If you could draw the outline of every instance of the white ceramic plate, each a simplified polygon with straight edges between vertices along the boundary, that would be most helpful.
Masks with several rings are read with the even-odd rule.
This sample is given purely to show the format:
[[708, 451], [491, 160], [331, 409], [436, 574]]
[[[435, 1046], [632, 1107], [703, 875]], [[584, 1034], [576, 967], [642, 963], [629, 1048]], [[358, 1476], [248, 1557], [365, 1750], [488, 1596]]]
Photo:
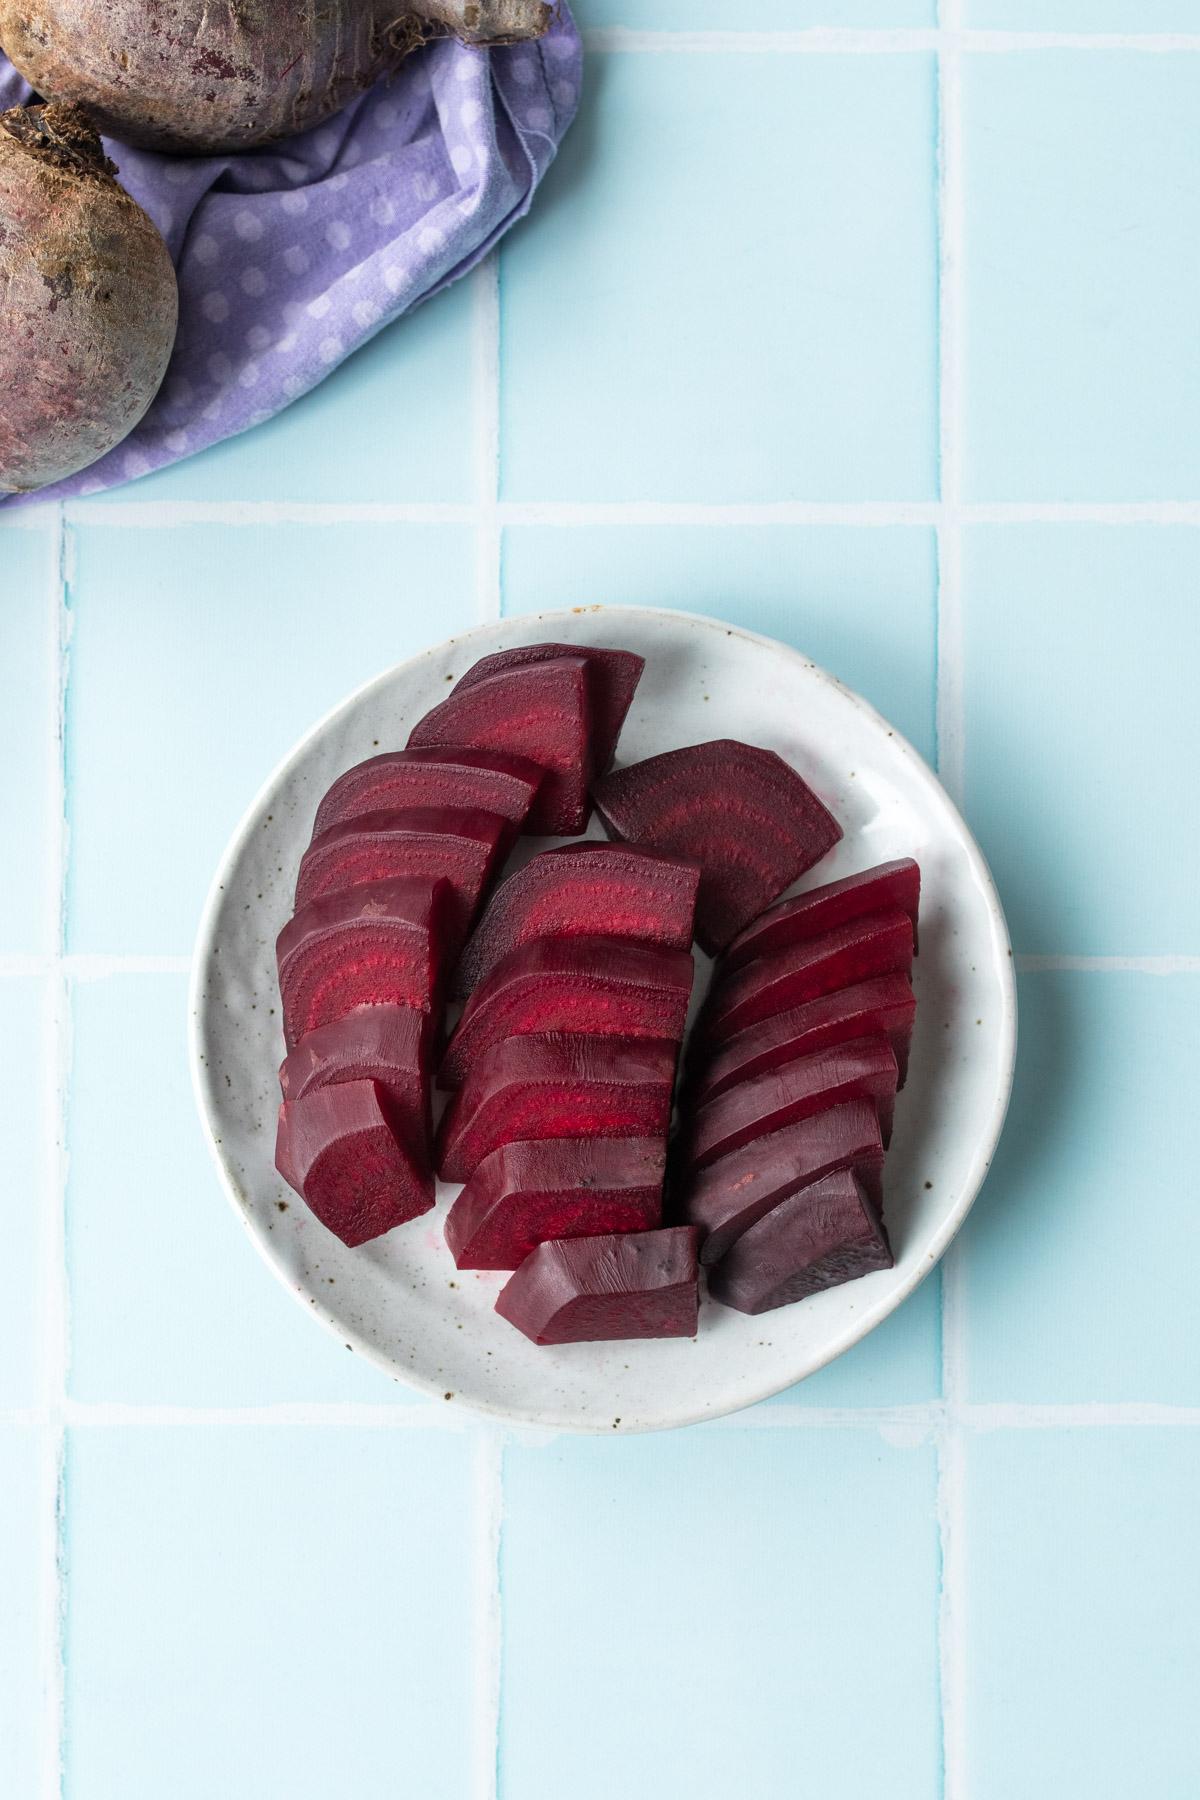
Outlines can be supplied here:
[[[356, 693], [305, 737], [256, 798], [225, 853], [202, 919], [192, 978], [192, 1059], [198, 1102], [226, 1189], [259, 1251], [312, 1317], [397, 1379], [481, 1412], [551, 1427], [635, 1431], [692, 1423], [745, 1406], [795, 1383], [850, 1347], [896, 1308], [937, 1262], [964, 1218], [988, 1167], [1008, 1103], [1015, 1043], [1015, 999], [1011, 952], [1001, 908], [980, 852], [928, 766], [871, 707], [801, 655], [777, 642], [691, 615], [650, 609], [598, 608], [522, 617], [480, 628], [401, 665]], [[779, 751], [833, 807], [846, 836], [806, 885], [903, 854], [919, 859], [923, 880], [916, 1035], [885, 1174], [887, 1216], [897, 1266], [766, 1315], [750, 1318], [705, 1300], [697, 1339], [537, 1348], [492, 1311], [504, 1275], [456, 1271], [442, 1237], [443, 1219], [455, 1188], [441, 1188], [436, 1211], [360, 1249], [346, 1249], [308, 1213], [273, 1170], [277, 1067], [282, 1055], [273, 952], [275, 936], [289, 915], [295, 875], [319, 798], [339, 772], [382, 747], [403, 747], [411, 726], [477, 657], [506, 646], [547, 639], [617, 645], [643, 653], [647, 668], [620, 741], [623, 762], [720, 735], [738, 737]]]

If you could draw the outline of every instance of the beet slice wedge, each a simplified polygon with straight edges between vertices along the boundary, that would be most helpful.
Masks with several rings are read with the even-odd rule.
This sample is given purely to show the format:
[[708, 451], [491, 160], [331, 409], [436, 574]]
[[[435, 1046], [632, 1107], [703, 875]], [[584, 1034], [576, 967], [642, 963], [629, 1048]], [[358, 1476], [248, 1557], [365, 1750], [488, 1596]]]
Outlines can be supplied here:
[[385, 1092], [393, 1122], [409, 1148], [427, 1163], [430, 1132], [430, 1089], [427, 1052], [428, 1028], [424, 1014], [408, 1006], [370, 1005], [360, 1007], [304, 1036], [283, 1062], [278, 1075], [284, 1101], [300, 1100], [310, 1091], [351, 1081], [372, 1080]]
[[495, 813], [509, 822], [512, 837], [520, 831], [544, 777], [544, 769], [525, 758], [484, 750], [425, 748], [384, 753], [353, 766], [333, 783], [319, 805], [313, 829], [314, 838], [334, 825], [365, 814], [419, 807], [466, 809]]
[[761, 1314], [895, 1264], [880, 1216], [878, 1170], [866, 1168], [835, 1173], [789, 1197], [746, 1230], [708, 1273], [708, 1291], [718, 1302], [749, 1314]]
[[707, 1265], [719, 1261], [742, 1233], [790, 1195], [841, 1169], [882, 1165], [884, 1154], [876, 1108], [870, 1101], [854, 1100], [752, 1140], [740, 1149], [691, 1174], [683, 1184], [674, 1212], [702, 1232], [701, 1261]]
[[889, 1039], [898, 1067], [898, 1089], [904, 1086], [917, 1000], [906, 975], [896, 974], [877, 978], [828, 994], [751, 1025], [722, 1042], [708, 1060], [699, 1062], [692, 1085], [691, 1104], [698, 1108], [737, 1084], [806, 1055], [866, 1036], [881, 1034]]
[[312, 840], [300, 863], [295, 900], [297, 910], [316, 899], [357, 886], [403, 877], [446, 878], [451, 889], [446, 929], [457, 947], [465, 940], [481, 898], [497, 872], [507, 848], [508, 822], [497, 814], [475, 810], [414, 808], [373, 813], [333, 825]]
[[583, 830], [591, 810], [587, 790], [591, 729], [589, 665], [583, 656], [572, 656], [522, 665], [457, 688], [414, 726], [408, 741], [409, 748], [457, 746], [496, 751], [527, 758], [545, 770], [543, 782], [524, 823], [526, 832], [561, 836]]
[[767, 910], [732, 941], [723, 954], [722, 969], [726, 975], [761, 956], [774, 953], [870, 914], [897, 908], [907, 913], [912, 921], [915, 953], [920, 892], [920, 868], [911, 858], [888, 862], [784, 900]]
[[501, 961], [475, 990], [445, 1053], [437, 1080], [444, 1089], [460, 1086], [483, 1053], [501, 1039], [537, 1033], [567, 1032], [622, 1039], [682, 1039], [695, 966], [688, 950], [638, 944], [610, 937], [539, 938], [520, 946]]
[[438, 1133], [438, 1170], [446, 1181], [465, 1181], [484, 1158], [507, 1143], [569, 1137], [665, 1136], [670, 1116], [677, 1046], [672, 1042], [618, 1040], [559, 1033], [508, 1038], [484, 1053], [446, 1109]]
[[620, 733], [645, 666], [645, 659], [632, 651], [555, 643], [541, 643], [504, 650], [480, 659], [458, 680], [457, 691], [511, 669], [549, 660], [583, 656], [589, 667], [592, 715], [591, 775], [601, 775], [611, 763]]
[[718, 967], [718, 979], [706, 1003], [698, 1038], [706, 1045], [721, 1044], [750, 1025], [843, 988], [886, 975], [912, 973], [912, 920], [897, 908], [850, 923], [746, 965], [726, 978]]
[[640, 1338], [695, 1337], [698, 1326], [698, 1277], [695, 1233], [684, 1226], [643, 1232], [544, 1242], [529, 1255], [499, 1293], [495, 1310], [538, 1345]]
[[445, 1228], [446, 1240], [459, 1268], [516, 1269], [537, 1245], [547, 1240], [646, 1230], [661, 1224], [665, 1145], [661, 1138], [559, 1139], [504, 1145], [483, 1160], [450, 1209]]
[[431, 1015], [437, 999], [448, 946], [446, 910], [450, 895], [447, 881], [407, 878], [355, 888], [310, 903], [295, 915], [278, 935], [276, 951], [286, 1047], [291, 1051], [302, 1037], [364, 1004], [407, 1005]]
[[469, 994], [500, 961], [526, 942], [550, 936], [600, 935], [687, 950], [690, 946], [699, 872], [697, 865], [619, 845], [592, 843], [553, 848], [537, 855], [500, 885], [464, 952], [455, 975], [455, 992]]
[[592, 797], [609, 836], [700, 863], [702, 870], [696, 916], [696, 938], [704, 949], [714, 955], [842, 837], [841, 826], [794, 769], [775, 753], [734, 740], [716, 740], [668, 752], [612, 772], [595, 784]]
[[891, 1136], [897, 1077], [897, 1062], [886, 1037], [864, 1038], [805, 1056], [736, 1085], [699, 1108], [692, 1116], [685, 1140], [684, 1152], [688, 1165], [698, 1169], [759, 1137], [851, 1099], [864, 1098], [875, 1103], [885, 1148]]
[[396, 1128], [384, 1089], [374, 1081], [363, 1080], [310, 1089], [301, 1098], [285, 1101], [279, 1111], [275, 1166], [323, 1224], [350, 1247], [360, 1245], [431, 1209], [434, 1203], [433, 1177], [422, 1167]]

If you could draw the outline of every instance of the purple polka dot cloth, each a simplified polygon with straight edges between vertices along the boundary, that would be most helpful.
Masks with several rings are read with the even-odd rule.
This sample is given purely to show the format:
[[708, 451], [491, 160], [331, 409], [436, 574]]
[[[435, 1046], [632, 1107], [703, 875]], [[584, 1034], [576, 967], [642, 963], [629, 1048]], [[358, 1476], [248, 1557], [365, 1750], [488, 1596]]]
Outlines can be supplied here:
[[[142, 476], [267, 420], [311, 389], [382, 328], [471, 269], [530, 207], [533, 195], [577, 109], [583, 50], [568, 7], [560, 0], [551, 31], [539, 42], [480, 52], [449, 38], [427, 46], [331, 120], [304, 134], [251, 152], [178, 158], [105, 141], [122, 183], [155, 221], [170, 249], [179, 278], [181, 309], [177, 343], [163, 387], [140, 426], [113, 451], [77, 475], [31, 496], [10, 496], [5, 505], [92, 494]], [[29, 101], [30, 89], [0, 54], [0, 109]]]

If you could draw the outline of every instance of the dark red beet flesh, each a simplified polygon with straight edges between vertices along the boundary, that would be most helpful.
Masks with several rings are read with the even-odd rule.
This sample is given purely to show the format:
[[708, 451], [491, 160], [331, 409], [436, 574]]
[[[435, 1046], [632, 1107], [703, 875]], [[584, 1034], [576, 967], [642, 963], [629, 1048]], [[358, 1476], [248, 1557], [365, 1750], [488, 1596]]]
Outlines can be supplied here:
[[624, 1039], [682, 1039], [694, 970], [690, 952], [606, 937], [539, 938], [518, 947], [500, 962], [474, 991], [447, 1049], [438, 1076], [439, 1086], [451, 1088], [461, 1084], [484, 1051], [504, 1038], [538, 1033], [569, 1032]]
[[427, 1163], [430, 1130], [427, 1043], [428, 1027], [424, 1014], [408, 1006], [364, 1005], [306, 1035], [285, 1059], [278, 1074], [284, 1101], [296, 1101], [317, 1088], [360, 1080], [374, 1080], [388, 1097], [390, 1116], [408, 1145]]
[[838, 1170], [867, 1164], [882, 1165], [883, 1148], [875, 1105], [856, 1099], [754, 1140], [737, 1151], [692, 1174], [683, 1183], [677, 1215], [700, 1229], [702, 1236], [701, 1259], [706, 1265], [719, 1260], [743, 1231], [793, 1193]]
[[280, 1109], [275, 1164], [288, 1183], [302, 1196], [317, 1218], [349, 1247], [362, 1244], [431, 1209], [435, 1201], [432, 1177], [421, 1167], [395, 1129], [383, 1089], [373, 1081], [354, 1081], [310, 1090], [300, 1098], [284, 1102]]
[[877, 1170], [862, 1170], [861, 1179], [846, 1169], [790, 1196], [743, 1233], [708, 1274], [708, 1292], [721, 1303], [749, 1314], [760, 1314], [878, 1270], [892, 1268], [894, 1261], [880, 1217]]
[[782, 901], [761, 915], [731, 942], [723, 954], [722, 970], [726, 975], [763, 955], [775, 953], [857, 919], [894, 908], [907, 912], [912, 922], [915, 952], [920, 889], [920, 868], [911, 858], [885, 863]]
[[840, 825], [798, 774], [775, 753], [732, 740], [718, 740], [669, 752], [610, 773], [594, 786], [593, 799], [610, 836], [702, 864], [695, 935], [704, 949], [715, 954], [842, 837]]
[[429, 1014], [434, 1008], [447, 949], [445, 910], [450, 888], [445, 881], [402, 879], [353, 889], [312, 902], [295, 915], [278, 936], [276, 949], [285, 1039], [289, 1051], [307, 1034], [364, 1004], [408, 1005]]
[[684, 1226], [644, 1232], [544, 1242], [528, 1256], [501, 1291], [495, 1310], [539, 1345], [634, 1338], [695, 1337], [698, 1324], [698, 1280], [695, 1233]]
[[908, 915], [896, 909], [851, 923], [746, 965], [726, 978], [720, 969], [700, 1022], [700, 1039], [707, 1047], [720, 1044], [752, 1024], [828, 994], [880, 976], [912, 973], [912, 925]]
[[482, 896], [500, 866], [508, 841], [508, 823], [500, 815], [475, 810], [413, 808], [368, 814], [330, 826], [311, 842], [300, 863], [295, 900], [297, 910], [313, 900], [357, 886], [404, 877], [445, 878], [451, 888], [446, 929], [456, 947], [464, 941]]
[[568, 657], [585, 656], [589, 669], [592, 715], [591, 775], [602, 774], [612, 761], [619, 735], [645, 666], [643, 657], [629, 651], [554, 643], [543, 643], [504, 650], [480, 659], [460, 679], [457, 686], [460, 690], [501, 672], [520, 666]]
[[427, 748], [384, 753], [350, 768], [330, 786], [318, 809], [313, 829], [314, 838], [331, 826], [365, 814], [419, 807], [467, 809], [496, 813], [509, 822], [514, 837], [521, 828], [544, 777], [543, 769], [525, 758], [482, 750]]
[[583, 830], [588, 818], [587, 774], [591, 731], [587, 659], [574, 655], [545, 662], [524, 664], [454, 690], [415, 725], [408, 740], [410, 748], [456, 746], [497, 751], [530, 759], [545, 770], [544, 780], [525, 822], [526, 832], [560, 836]]
[[563, 1033], [512, 1038], [495, 1045], [481, 1057], [446, 1109], [438, 1133], [438, 1170], [446, 1181], [465, 1181], [482, 1160], [504, 1144], [551, 1138], [665, 1136], [670, 1116], [677, 1045], [646, 1040], [628, 1042]]
[[596, 843], [562, 847], [539, 853], [500, 885], [463, 954], [455, 978], [456, 993], [468, 994], [499, 962], [519, 946], [539, 938], [597, 934], [686, 950], [690, 947], [699, 871], [698, 866], [619, 845]]
[[666, 1148], [661, 1138], [621, 1139], [560, 1139], [504, 1145], [483, 1160], [450, 1209], [445, 1228], [447, 1242], [459, 1268], [514, 1269], [544, 1240], [644, 1230], [660, 1225]]
[[898, 1066], [898, 1088], [904, 1085], [916, 1006], [912, 988], [906, 975], [896, 974], [877, 978], [831, 993], [749, 1026], [723, 1041], [709, 1059], [697, 1062], [691, 1096], [692, 1105], [698, 1107], [737, 1084], [802, 1056], [865, 1036], [881, 1034], [889, 1038]]
[[864, 1038], [807, 1055], [738, 1084], [699, 1108], [691, 1117], [685, 1148], [689, 1165], [698, 1168], [729, 1154], [750, 1141], [851, 1099], [871, 1099], [879, 1115], [881, 1136], [885, 1147], [890, 1139], [897, 1079], [897, 1063], [886, 1037]]

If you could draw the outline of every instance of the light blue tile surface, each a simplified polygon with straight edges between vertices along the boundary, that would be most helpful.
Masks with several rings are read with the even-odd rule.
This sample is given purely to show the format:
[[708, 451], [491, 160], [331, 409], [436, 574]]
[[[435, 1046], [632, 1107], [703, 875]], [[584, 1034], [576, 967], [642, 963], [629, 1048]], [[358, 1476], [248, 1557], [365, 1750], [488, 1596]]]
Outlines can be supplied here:
[[49, 979], [15, 978], [0, 983], [0, 1222], [0, 1406], [27, 1407], [36, 1403], [40, 1351], [40, 1243], [47, 1224], [47, 1158], [48, 1124], [42, 1106], [49, 998]]
[[72, 596], [74, 629], [68, 711], [71, 844], [69, 940], [72, 950], [186, 954], [220, 852], [261, 781], [299, 736], [355, 686], [473, 620], [473, 547], [468, 533], [452, 527], [306, 526], [128, 530], [90, 525], [79, 528]]
[[964, 0], [964, 22], [968, 27], [1018, 31], [1088, 33], [1196, 33], [1198, 18], [1195, 0]]
[[503, 364], [502, 465], [504, 494], [509, 499], [613, 500], [928, 497], [935, 491], [936, 367], [933, 64], [927, 57], [679, 55], [595, 58], [590, 106], [547, 181], [540, 211], [502, 251]]
[[71, 1597], [67, 1619], [67, 1800], [262, 1800], [268, 1795], [295, 1800], [389, 1800], [399, 1792], [430, 1800], [462, 1800], [467, 1790], [470, 1605], [464, 1544], [469, 1533], [466, 1441], [450, 1434], [187, 1427], [164, 1430], [83, 1430], [72, 1438], [68, 1466]]
[[40, 1494], [38, 1437], [33, 1431], [0, 1426], [0, 1794], [19, 1800], [41, 1793], [41, 1659], [43, 1632], [39, 1609], [39, 1567], [45, 1511]]
[[1200, 532], [1190, 527], [979, 527], [965, 534], [966, 813], [993, 865], [1017, 950], [1047, 954], [1156, 954], [1200, 951], [1200, 845], [1190, 823], [1198, 750], [1194, 667], [1200, 588]]
[[791, 1404], [816, 1407], [877, 1407], [917, 1405], [935, 1400], [941, 1392], [941, 1298], [939, 1278], [935, 1273], [887, 1320], [851, 1350], [799, 1384], [761, 1404], [768, 1406]]
[[511, 613], [594, 603], [670, 606], [728, 620], [794, 645], [870, 699], [925, 756], [932, 759], [937, 570], [934, 533], [921, 528], [860, 530], [839, 528], [630, 526], [570, 527], [513, 526], [504, 533], [504, 611]]
[[1200, 298], [1200, 217], [1193, 200], [1200, 173], [1200, 139], [1195, 128], [1195, 58], [1109, 53], [1044, 52], [968, 57], [964, 63], [966, 400], [965, 491], [970, 499], [1066, 501], [1193, 498], [1200, 489], [1200, 339], [1194, 325]]
[[50, 891], [51, 848], [56, 824], [46, 804], [47, 779], [56, 757], [55, 718], [57, 675], [53, 648], [57, 631], [56, 556], [58, 537], [52, 518], [39, 530], [0, 529], [0, 670], [3, 676], [3, 703], [0, 707], [0, 812], [7, 843], [20, 846], [20, 854], [5, 857], [4, 879], [0, 883], [0, 953], [44, 953], [54, 950], [58, 924], [56, 897]]
[[1195, 1328], [1195, 1270], [1182, 1249], [1194, 1231], [1196, 1194], [1187, 1151], [1200, 1055], [1200, 976], [1043, 972], [1020, 978], [1022, 1044], [1012, 1114], [986, 1189], [966, 1227], [965, 1276], [970, 1395], [974, 1400], [1162, 1402], [1200, 1408], [1200, 1339]]
[[581, 0], [575, 10], [578, 21], [587, 28], [619, 26], [630, 30], [685, 31], [710, 30], [728, 31], [736, 22], [758, 31], [801, 30], [815, 27], [856, 28], [929, 27], [936, 21], [936, 0], [770, 0], [756, 7], [751, 20], [731, 20], [730, 6], [720, 0], [638, 0]]
[[657, 1800], [664, 1794], [775, 1796], [803, 1792], [843, 1800], [884, 1791], [894, 1800], [926, 1800], [938, 1790], [937, 1668], [932, 1595], [937, 1573], [933, 1450], [892, 1448], [874, 1431], [705, 1429], [656, 1440], [592, 1440], [508, 1453], [502, 1569], [506, 1605], [501, 1800], [547, 1800], [569, 1791], [573, 1800]]
[[968, 1520], [972, 1575], [968, 1600], [967, 1783], [974, 1800], [1127, 1799], [1134, 1794], [1182, 1800], [1200, 1790], [1200, 1738], [1195, 1729], [1195, 1697], [1200, 1678], [1200, 1567], [1194, 1502], [1200, 1478], [1200, 1431], [1003, 1432], [979, 1437], [968, 1448]]

